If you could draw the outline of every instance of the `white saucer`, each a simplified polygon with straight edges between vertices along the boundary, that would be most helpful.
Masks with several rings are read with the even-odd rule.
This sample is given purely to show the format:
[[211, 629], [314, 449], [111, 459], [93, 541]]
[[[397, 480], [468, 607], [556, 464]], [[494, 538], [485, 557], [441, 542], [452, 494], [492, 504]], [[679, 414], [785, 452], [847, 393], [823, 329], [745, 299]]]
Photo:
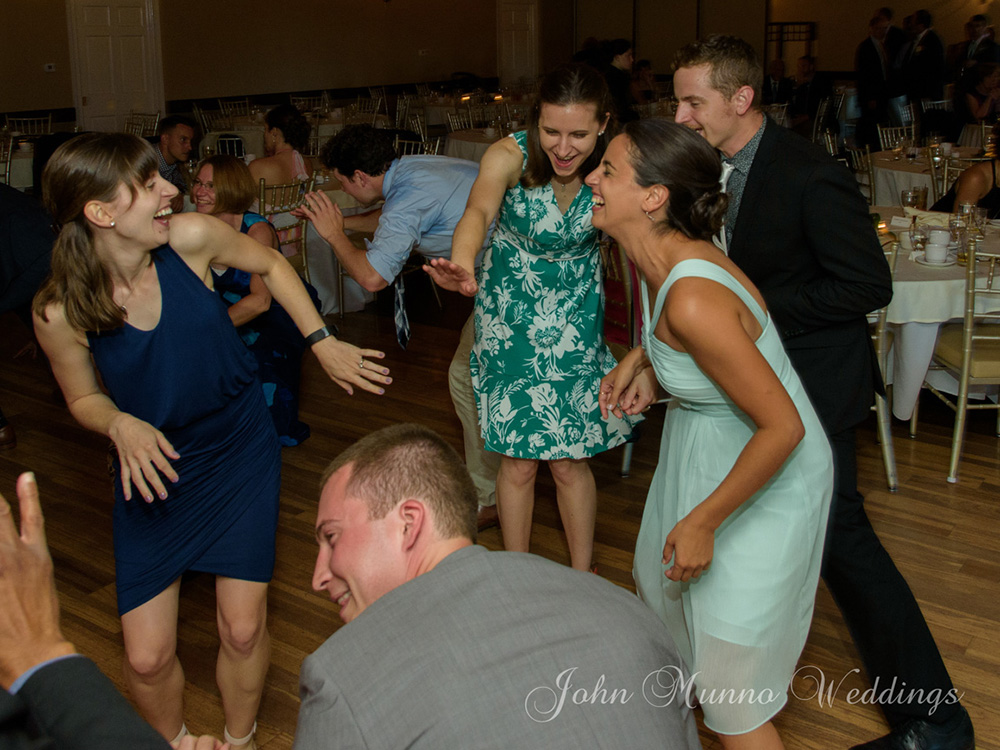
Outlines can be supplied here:
[[926, 266], [933, 267], [948, 267], [956, 264], [957, 260], [957, 253], [948, 253], [946, 261], [937, 263], [930, 262], [925, 260], [924, 253], [918, 252], [914, 259], [916, 263]]

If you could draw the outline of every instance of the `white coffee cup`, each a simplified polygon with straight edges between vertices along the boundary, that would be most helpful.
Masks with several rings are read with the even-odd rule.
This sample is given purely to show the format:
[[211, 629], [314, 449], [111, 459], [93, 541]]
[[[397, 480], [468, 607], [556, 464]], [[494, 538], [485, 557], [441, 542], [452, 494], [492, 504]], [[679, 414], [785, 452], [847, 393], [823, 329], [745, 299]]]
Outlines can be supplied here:
[[949, 230], [944, 228], [934, 228], [929, 230], [928, 235], [928, 244], [937, 244], [945, 246], [950, 242], [951, 234]]
[[925, 247], [924, 259], [927, 263], [944, 264], [947, 260], [947, 245], [932, 243], [928, 243]]
[[905, 250], [909, 251], [913, 249], [913, 245], [911, 235], [909, 231], [903, 231], [898, 234], [899, 243], [901, 248]]

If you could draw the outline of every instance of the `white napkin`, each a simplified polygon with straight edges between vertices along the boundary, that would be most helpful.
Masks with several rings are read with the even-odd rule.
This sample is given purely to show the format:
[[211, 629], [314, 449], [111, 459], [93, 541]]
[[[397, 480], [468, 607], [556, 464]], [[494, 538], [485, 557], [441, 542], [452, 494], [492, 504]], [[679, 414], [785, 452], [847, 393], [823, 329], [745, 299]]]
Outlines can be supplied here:
[[917, 217], [918, 223], [923, 226], [932, 226], [949, 227], [950, 214], [939, 212], [923, 211], [910, 207], [904, 207], [903, 209], [907, 217]]

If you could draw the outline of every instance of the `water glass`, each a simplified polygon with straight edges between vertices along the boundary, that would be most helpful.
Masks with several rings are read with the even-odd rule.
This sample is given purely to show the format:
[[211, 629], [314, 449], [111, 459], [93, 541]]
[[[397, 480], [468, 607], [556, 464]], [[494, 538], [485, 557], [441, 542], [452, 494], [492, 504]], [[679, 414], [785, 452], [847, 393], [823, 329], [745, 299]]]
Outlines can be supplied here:
[[920, 210], [926, 210], [927, 206], [927, 187], [917, 187], [914, 188], [902, 190], [900, 200], [902, 208], [911, 207]]
[[967, 215], [960, 214], [952, 214], [949, 221], [949, 228], [951, 235], [951, 242], [956, 243], [959, 248], [963, 247], [966, 239], [966, 232], [968, 225], [968, 219]]

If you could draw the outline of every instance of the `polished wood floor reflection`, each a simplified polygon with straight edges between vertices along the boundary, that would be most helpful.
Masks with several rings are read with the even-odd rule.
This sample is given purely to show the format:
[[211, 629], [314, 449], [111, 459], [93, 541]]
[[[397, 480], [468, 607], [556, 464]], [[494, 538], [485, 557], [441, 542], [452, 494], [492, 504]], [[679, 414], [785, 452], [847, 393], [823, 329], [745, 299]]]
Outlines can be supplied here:
[[[908, 440], [904, 425], [895, 425], [895, 439], [901, 486], [898, 493], [888, 493], [872, 421], [859, 432], [859, 474], [870, 515], [883, 541], [911, 585], [975, 723], [980, 750], [1000, 750], [1000, 474], [1000, 449], [990, 417], [973, 418], [958, 485], [945, 483], [950, 437], [950, 414], [925, 399], [924, 424], [917, 440]], [[416, 315], [410, 349], [404, 353], [396, 345], [391, 317], [370, 312], [348, 315], [341, 325], [343, 339], [384, 349], [395, 381], [385, 396], [347, 395], [324, 378], [314, 359], [306, 357], [302, 389], [302, 417], [312, 427], [312, 437], [301, 446], [283, 451], [283, 491], [277, 543], [277, 566], [269, 599], [273, 657], [259, 718], [258, 743], [267, 750], [291, 748], [298, 706], [297, 677], [301, 660], [340, 626], [333, 604], [309, 588], [316, 549], [312, 529], [321, 471], [332, 457], [368, 431], [403, 420], [428, 424], [461, 449], [460, 425], [450, 406], [446, 369], [469, 306], [446, 295], [445, 308]], [[0, 491], [12, 500], [14, 479], [21, 471], [35, 470], [41, 487], [67, 636], [122, 688], [120, 623], [116, 616], [111, 529], [111, 490], [106, 468], [107, 441], [75, 424], [54, 392], [54, 384], [42, 360], [14, 356], [28, 337], [13, 316], [0, 317], [0, 405], [18, 432], [18, 447], [0, 453]], [[867, 688], [851, 639], [828, 593], [821, 585], [811, 634], [800, 663], [839, 685], [831, 703], [821, 703], [805, 675], [794, 682], [797, 694], [776, 721], [788, 748], [843, 748], [885, 732], [882, 719], [873, 706], [847, 700], [850, 688]], [[657, 455], [662, 414], [653, 410], [637, 446], [630, 478], [619, 477], [620, 450], [603, 455], [592, 462], [600, 494], [595, 550], [602, 576], [630, 589], [632, 550]], [[223, 722], [214, 676], [217, 642], [212, 578], [194, 575], [183, 584], [178, 649], [186, 676], [186, 719], [190, 730], [221, 735]], [[544, 470], [537, 488], [533, 551], [562, 563], [568, 560], [550, 479]], [[489, 548], [501, 548], [500, 532], [491, 528], [479, 540]], [[709, 733], [703, 733], [706, 747], [720, 747]]]

